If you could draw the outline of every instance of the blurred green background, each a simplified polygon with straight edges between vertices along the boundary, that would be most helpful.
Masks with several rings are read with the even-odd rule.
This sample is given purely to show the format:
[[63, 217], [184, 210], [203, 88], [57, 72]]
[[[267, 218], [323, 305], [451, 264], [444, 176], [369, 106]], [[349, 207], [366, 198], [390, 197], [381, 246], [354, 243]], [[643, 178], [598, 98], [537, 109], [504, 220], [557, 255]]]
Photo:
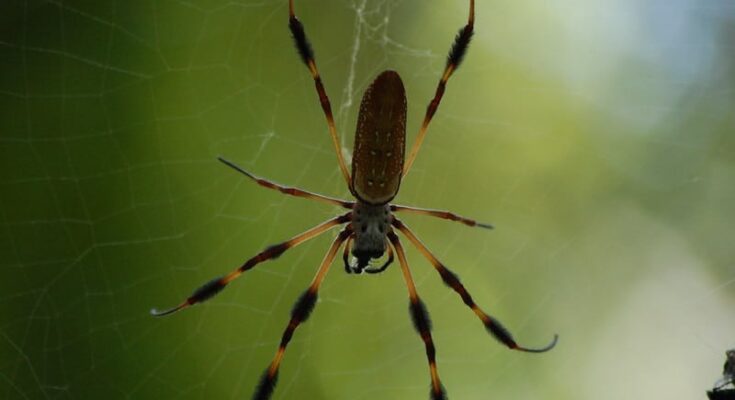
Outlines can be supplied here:
[[[267, 178], [333, 196], [349, 196], [338, 170], [313, 84], [289, 40], [286, 0], [186, 1], [3, 0], [0, 11], [0, 399], [246, 399], [274, 353], [293, 301], [309, 282], [334, 232], [305, 244], [247, 274], [210, 302], [162, 320], [149, 317], [148, 309], [176, 304], [204, 281], [228, 271], [264, 247], [287, 238], [337, 213], [337, 209], [260, 188], [215, 161], [220, 154]], [[464, 64], [451, 81], [416, 164], [401, 188], [398, 203], [447, 209], [497, 225], [492, 233], [410, 214], [404, 218], [443, 261], [460, 275], [478, 303], [508, 326], [522, 345], [541, 346], [557, 331], [561, 338], [557, 349], [540, 356], [509, 352], [488, 336], [473, 315], [412, 247], [408, 254], [419, 290], [432, 315], [441, 376], [451, 399], [699, 399], [720, 375], [725, 349], [735, 347], [735, 5], [729, 0], [564, 0], [546, 2], [478, 1], [476, 35]], [[423, 346], [409, 320], [405, 288], [397, 266], [378, 276], [347, 276], [337, 263], [324, 283], [314, 316], [298, 330], [284, 360], [275, 399], [426, 399], [430, 385]], [[440, 74], [453, 36], [466, 20], [467, 1], [305, 0], [297, 2], [335, 111], [346, 154], [350, 152], [360, 97], [370, 82], [384, 68], [401, 72], [409, 102], [408, 140], [411, 144]]]

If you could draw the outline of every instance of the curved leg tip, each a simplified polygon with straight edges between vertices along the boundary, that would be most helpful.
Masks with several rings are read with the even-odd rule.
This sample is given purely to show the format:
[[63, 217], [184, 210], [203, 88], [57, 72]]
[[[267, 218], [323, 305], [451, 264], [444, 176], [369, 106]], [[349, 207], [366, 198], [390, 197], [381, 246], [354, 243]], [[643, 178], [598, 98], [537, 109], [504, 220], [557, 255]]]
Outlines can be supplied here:
[[477, 223], [476, 226], [479, 227], [484, 228], [490, 230], [496, 229], [495, 228], [495, 226], [491, 224], [485, 223]]
[[555, 347], [557, 343], [559, 338], [559, 334], [554, 334], [554, 336], [551, 342], [547, 345], [541, 348], [527, 348], [518, 346], [514, 348], [515, 350], [532, 353], [543, 353], [549, 351]]
[[155, 317], [161, 317], [169, 315], [174, 313], [182, 309], [187, 307], [189, 304], [186, 302], [175, 307], [165, 310], [159, 310], [155, 308], [151, 309], [149, 314]]
[[232, 166], [233, 166], [233, 163], [226, 159], [221, 155], [217, 155], [217, 160], [227, 165]]

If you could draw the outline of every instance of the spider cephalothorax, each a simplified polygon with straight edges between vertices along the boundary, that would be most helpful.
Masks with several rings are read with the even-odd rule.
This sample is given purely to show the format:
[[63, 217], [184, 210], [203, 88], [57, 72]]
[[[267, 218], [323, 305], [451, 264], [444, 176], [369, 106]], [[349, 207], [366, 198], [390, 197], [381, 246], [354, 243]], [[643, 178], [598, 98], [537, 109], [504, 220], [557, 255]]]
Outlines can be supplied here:
[[[362, 99], [355, 138], [351, 176], [343, 156], [329, 101], [303, 26], [294, 13], [293, 0], [289, 0], [289, 24], [299, 55], [311, 73], [326, 120], [341, 172], [355, 201], [342, 200], [291, 187], [286, 187], [256, 176], [220, 156], [219, 160], [263, 186], [293, 196], [311, 199], [350, 210], [285, 241], [269, 247], [247, 260], [234, 271], [205, 283], [179, 305], [164, 311], [151, 310], [153, 315], [164, 316], [202, 302], [218, 294], [231, 282], [260, 263], [276, 258], [288, 250], [337, 226], [344, 225], [330, 246], [312, 282], [295, 303], [275, 355], [262, 376], [253, 396], [255, 400], [265, 400], [271, 397], [277, 381], [278, 372], [288, 344], [299, 325], [307, 320], [316, 305], [319, 288], [340, 248], [344, 245], [343, 258], [347, 272], [379, 273], [385, 270], [397, 256], [408, 291], [410, 316], [424, 344], [431, 377], [431, 399], [436, 400], [447, 398], [438, 373], [429, 315], [417, 292], [402, 245], [396, 231], [402, 233], [432, 265], [446, 285], [458, 294], [464, 304], [471, 309], [492, 336], [510, 349], [538, 354], [555, 347], [557, 336], [545, 347], [529, 348], [518, 345], [508, 330], [498, 320], [484, 312], [476, 303], [455, 274], [442, 264], [406, 225], [392, 214], [398, 212], [421, 214], [459, 222], [468, 226], [492, 229], [492, 225], [459, 216], [450, 212], [389, 204], [397, 194], [402, 179], [410, 169], [444, 93], [446, 84], [463, 59], [472, 36], [474, 24], [474, 0], [470, 0], [470, 11], [467, 23], [458, 33], [447, 58], [447, 62], [433, 98], [429, 105], [411, 151], [404, 164], [406, 113], [406, 95], [400, 76], [394, 71], [384, 71], [370, 85]], [[380, 259], [387, 250], [388, 260], [379, 268], [370, 268], [372, 261]], [[349, 259], [350, 249], [357, 262], [352, 266]]]
[[359, 273], [363, 272], [374, 273], [381, 272], [385, 270], [393, 259], [391, 252], [388, 260], [380, 268], [372, 269], [366, 269], [372, 260], [376, 260], [382, 258], [388, 247], [387, 231], [389, 231], [392, 218], [389, 205], [371, 205], [359, 201], [355, 203], [352, 215], [352, 222], [353, 232], [352, 241], [345, 249], [349, 248], [351, 243], [351, 252], [357, 261], [356, 265], [352, 266], [346, 261], [345, 268], [348, 273], [352, 272]]

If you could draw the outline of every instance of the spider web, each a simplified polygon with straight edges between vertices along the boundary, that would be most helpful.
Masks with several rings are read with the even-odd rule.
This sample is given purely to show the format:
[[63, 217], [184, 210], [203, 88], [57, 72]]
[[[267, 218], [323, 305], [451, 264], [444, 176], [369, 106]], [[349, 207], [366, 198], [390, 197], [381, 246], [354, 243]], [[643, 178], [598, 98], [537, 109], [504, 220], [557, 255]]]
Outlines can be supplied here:
[[[328, 195], [347, 197], [308, 70], [298, 61], [286, 27], [287, 1], [129, 1], [5, 0], [0, 6], [0, 393], [2, 399], [155, 398], [247, 398], [277, 346], [293, 301], [309, 282], [334, 233], [317, 238], [248, 273], [213, 300], [165, 319], [150, 318], [148, 309], [176, 304], [202, 283], [233, 268], [248, 257], [337, 213], [336, 209], [260, 188], [215, 161], [220, 154], [261, 176]], [[415, 250], [408, 254], [419, 291], [432, 315], [440, 376], [453, 399], [517, 398], [538, 399], [700, 398], [719, 376], [725, 349], [735, 347], [735, 274], [732, 215], [735, 202], [735, 5], [728, 0], [602, 1], [564, 0], [552, 3], [478, 2], [476, 35], [465, 62], [451, 81], [417, 162], [402, 186], [399, 203], [447, 209], [497, 225], [490, 233], [439, 220], [407, 216], [403, 218], [444, 262], [460, 275], [478, 304], [503, 321], [523, 345], [542, 345], [557, 331], [562, 339], [554, 351], [538, 357], [507, 351], [485, 334], [481, 325]], [[275, 399], [426, 399], [429, 380], [423, 346], [408, 317], [406, 290], [396, 266], [377, 276], [347, 276], [335, 262], [312, 318], [297, 331], [285, 357]], [[360, 95], [381, 70], [400, 71], [408, 93], [410, 144], [433, 92], [454, 34], [466, 19], [467, 1], [303, 0], [295, 6], [316, 50], [317, 61], [333, 106], [345, 153], [349, 158]]]

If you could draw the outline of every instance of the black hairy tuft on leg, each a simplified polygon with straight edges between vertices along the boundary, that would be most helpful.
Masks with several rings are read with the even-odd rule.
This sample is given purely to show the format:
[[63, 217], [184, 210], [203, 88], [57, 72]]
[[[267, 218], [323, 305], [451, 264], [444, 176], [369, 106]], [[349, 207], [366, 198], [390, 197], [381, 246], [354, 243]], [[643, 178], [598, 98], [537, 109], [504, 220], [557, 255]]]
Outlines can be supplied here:
[[289, 249], [290, 245], [286, 242], [287, 243], [282, 243], [274, 245], [272, 245], [266, 248], [264, 252], [269, 254], [271, 259], [275, 259], [279, 257], [287, 250]]
[[294, 305], [291, 313], [291, 317], [301, 322], [306, 321], [309, 317], [315, 306], [317, 298], [317, 293], [308, 288], [300, 297]]
[[278, 370], [272, 377], [269, 373], [269, 367], [264, 373], [261, 378], [256, 390], [253, 395], [252, 400], [269, 400], [274, 390], [277, 383], [278, 377]]
[[511, 334], [509, 330], [502, 325], [498, 320], [492, 317], [487, 317], [489, 318], [488, 323], [485, 323], [486, 330], [494, 337], [501, 342], [510, 348], [515, 348], [517, 345]]
[[447, 66], [454, 64], [455, 68], [458, 68], [465, 55], [473, 34], [473, 28], [470, 26], [462, 27], [457, 34], [454, 42], [447, 58]]
[[411, 301], [409, 308], [411, 316], [415, 329], [422, 335], [423, 335], [431, 331], [431, 323], [429, 315], [426, 309], [424, 304], [421, 300], [417, 298], [416, 301]]
[[291, 16], [289, 20], [289, 27], [292, 33], [295, 45], [301, 58], [304, 63], [308, 65], [309, 61], [314, 57], [312, 48], [306, 36], [303, 26], [299, 20], [295, 16]]
[[466, 290], [461, 283], [459, 277], [443, 265], [439, 270], [440, 275], [444, 283], [451, 288], [457, 292], [461, 297], [463, 301], [467, 306], [472, 307], [474, 306], [474, 302], [470, 294]]
[[457, 274], [448, 269], [447, 267], [442, 265], [442, 269], [439, 269], [439, 273], [444, 283], [449, 287], [453, 288], [461, 286], [460, 280]]
[[445, 389], [444, 389], [443, 385], [442, 385], [439, 392], [434, 391], [433, 386], [432, 387], [430, 392], [430, 396], [431, 400], [447, 400], [446, 393]]
[[213, 297], [217, 294], [222, 290], [223, 290], [226, 284], [222, 282], [222, 277], [218, 277], [211, 280], [200, 287], [189, 297], [190, 304], [193, 304], [203, 302]]

